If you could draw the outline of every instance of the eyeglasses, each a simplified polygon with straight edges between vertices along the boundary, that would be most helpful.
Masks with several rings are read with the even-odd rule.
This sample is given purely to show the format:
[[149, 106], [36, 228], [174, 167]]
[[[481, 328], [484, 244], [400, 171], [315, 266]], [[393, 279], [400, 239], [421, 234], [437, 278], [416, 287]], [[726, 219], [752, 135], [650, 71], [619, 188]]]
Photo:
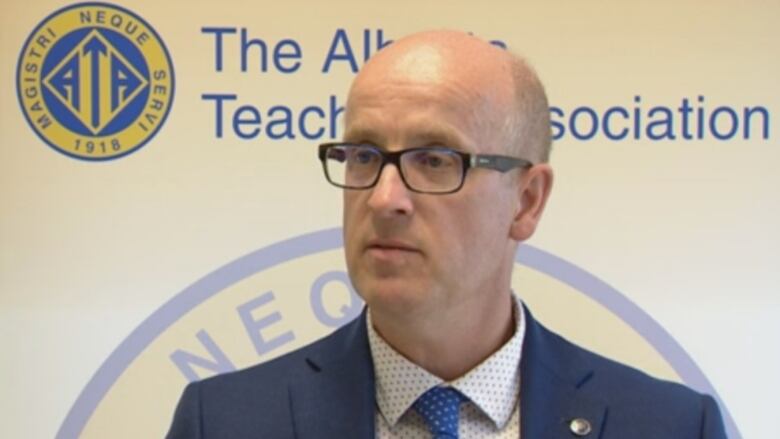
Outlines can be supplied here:
[[500, 155], [470, 154], [443, 147], [431, 147], [413, 148], [389, 153], [371, 145], [343, 143], [326, 143], [319, 146], [319, 156], [327, 180], [335, 186], [347, 189], [368, 189], [375, 186], [385, 165], [390, 163], [396, 166], [406, 187], [413, 192], [432, 194], [447, 194], [457, 192], [463, 185], [467, 171], [471, 168], [484, 168], [496, 170], [503, 173], [515, 168], [530, 168], [534, 164], [524, 159]]

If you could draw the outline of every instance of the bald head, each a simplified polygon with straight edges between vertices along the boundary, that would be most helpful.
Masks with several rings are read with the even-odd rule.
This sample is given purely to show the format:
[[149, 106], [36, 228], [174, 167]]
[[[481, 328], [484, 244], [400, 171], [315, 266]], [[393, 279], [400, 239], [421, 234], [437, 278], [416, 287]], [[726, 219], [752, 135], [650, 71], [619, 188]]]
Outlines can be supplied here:
[[495, 142], [506, 153], [526, 158], [538, 163], [548, 161], [551, 140], [549, 110], [543, 87], [532, 69], [522, 58], [466, 33], [455, 31], [429, 31], [411, 35], [397, 41], [380, 51], [369, 60], [354, 80], [347, 104], [346, 119], [349, 132], [350, 118], [356, 97], [373, 92], [389, 84], [403, 83], [411, 87], [441, 87], [445, 89], [458, 89], [463, 96], [462, 108], [453, 109], [470, 115], [473, 122], [488, 137], [474, 140]]

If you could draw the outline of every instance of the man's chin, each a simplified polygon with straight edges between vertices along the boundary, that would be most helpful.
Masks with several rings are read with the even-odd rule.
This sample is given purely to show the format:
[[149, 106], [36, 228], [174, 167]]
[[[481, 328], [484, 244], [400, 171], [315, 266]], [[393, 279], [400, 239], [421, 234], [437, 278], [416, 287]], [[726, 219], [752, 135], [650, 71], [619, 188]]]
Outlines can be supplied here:
[[399, 313], [411, 313], [416, 311], [426, 299], [427, 291], [420, 283], [394, 277], [381, 277], [358, 281], [358, 285], [355, 285], [359, 293], [370, 309], [380, 312]]

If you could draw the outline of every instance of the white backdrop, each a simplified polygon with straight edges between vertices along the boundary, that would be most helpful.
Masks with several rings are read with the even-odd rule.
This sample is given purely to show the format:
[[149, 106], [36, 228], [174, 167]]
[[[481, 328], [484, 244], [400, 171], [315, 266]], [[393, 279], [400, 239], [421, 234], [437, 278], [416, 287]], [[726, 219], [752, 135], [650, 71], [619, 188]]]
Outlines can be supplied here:
[[[312, 131], [322, 123], [328, 141], [330, 100], [342, 105], [352, 72], [349, 61], [338, 61], [323, 73], [324, 62], [342, 28], [361, 64], [367, 28], [374, 48], [380, 29], [387, 40], [421, 29], [444, 27], [468, 30], [527, 55], [545, 81], [552, 104], [569, 115], [586, 106], [601, 118], [614, 105], [640, 111], [649, 122], [652, 107], [666, 107], [674, 114], [677, 139], [610, 139], [602, 131], [582, 140], [569, 131], [555, 143], [552, 163], [558, 179], [540, 231], [528, 244], [605, 282], [670, 335], [717, 392], [744, 438], [774, 438], [780, 363], [777, 338], [780, 333], [777, 258], [780, 253], [777, 151], [778, 4], [774, 2], [615, 1], [439, 2], [277, 2], [178, 2], [124, 1], [120, 5], [144, 19], [158, 33], [170, 53], [177, 78], [172, 110], [157, 134], [142, 149], [115, 160], [96, 162], [68, 157], [47, 146], [28, 125], [16, 94], [17, 62], [25, 41], [38, 24], [66, 3], [36, 0], [3, 5], [0, 47], [3, 56], [0, 122], [0, 343], [3, 347], [0, 438], [54, 438], [78, 398], [102, 364], [147, 318], [199, 280], [243, 256], [284, 241], [340, 226], [340, 194], [325, 184], [314, 152], [318, 139], [306, 139], [295, 123], [295, 138], [272, 139], [267, 131], [273, 105], [288, 106], [296, 118], [306, 106], [323, 107], [326, 119], [308, 118]], [[297, 256], [272, 269], [260, 270], [194, 306], [159, 330], [106, 393], [81, 437], [107, 437], [104, 425], [139, 424], [150, 438], [165, 430], [185, 378], [169, 357], [178, 349], [205, 356], [197, 331], [205, 329], [238, 367], [270, 358], [331, 330], [311, 312], [309, 290], [314, 279], [329, 270], [344, 270], [337, 247], [328, 251]], [[681, 379], [673, 363], [639, 328], [635, 314], [615, 314], [607, 305], [539, 270], [519, 267], [514, 286], [541, 318], [580, 342], [671, 379]], [[718, 108], [766, 108], [766, 131], [758, 118], [747, 140], [741, 130], [722, 141], [713, 134], [729, 131], [728, 114], [705, 128], [704, 138], [683, 139], [679, 108], [684, 98], [711, 115]], [[275, 295], [261, 313], [281, 316], [265, 334], [270, 339], [292, 331], [296, 338], [275, 351], [258, 355], [236, 315], [237, 306], [270, 290]], [[262, 39], [272, 48], [286, 38], [301, 46], [300, 69], [287, 74], [272, 65], [262, 72], [256, 52], [250, 52], [247, 71], [241, 71], [240, 29], [250, 38]], [[263, 117], [262, 131], [252, 139], [239, 138], [229, 120], [240, 105], [254, 105]], [[202, 27], [236, 28], [235, 34], [225, 36], [222, 72], [215, 68], [215, 40]], [[216, 136], [215, 104], [203, 94], [236, 94], [236, 101], [225, 102], [223, 136]], [[327, 311], [333, 314], [349, 299], [332, 284]], [[589, 113], [580, 111], [576, 130], [588, 131]], [[616, 129], [633, 123], [614, 118]], [[199, 377], [213, 373], [200, 367]]]

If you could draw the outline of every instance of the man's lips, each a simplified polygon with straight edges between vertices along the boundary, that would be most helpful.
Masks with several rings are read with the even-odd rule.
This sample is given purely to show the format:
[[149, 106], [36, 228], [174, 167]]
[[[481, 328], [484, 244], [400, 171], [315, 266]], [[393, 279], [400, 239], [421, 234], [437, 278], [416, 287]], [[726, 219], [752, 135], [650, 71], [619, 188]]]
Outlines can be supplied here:
[[374, 239], [369, 241], [366, 246], [366, 250], [392, 251], [413, 252], [420, 252], [420, 250], [414, 246], [405, 242], [397, 240], [378, 239]]

